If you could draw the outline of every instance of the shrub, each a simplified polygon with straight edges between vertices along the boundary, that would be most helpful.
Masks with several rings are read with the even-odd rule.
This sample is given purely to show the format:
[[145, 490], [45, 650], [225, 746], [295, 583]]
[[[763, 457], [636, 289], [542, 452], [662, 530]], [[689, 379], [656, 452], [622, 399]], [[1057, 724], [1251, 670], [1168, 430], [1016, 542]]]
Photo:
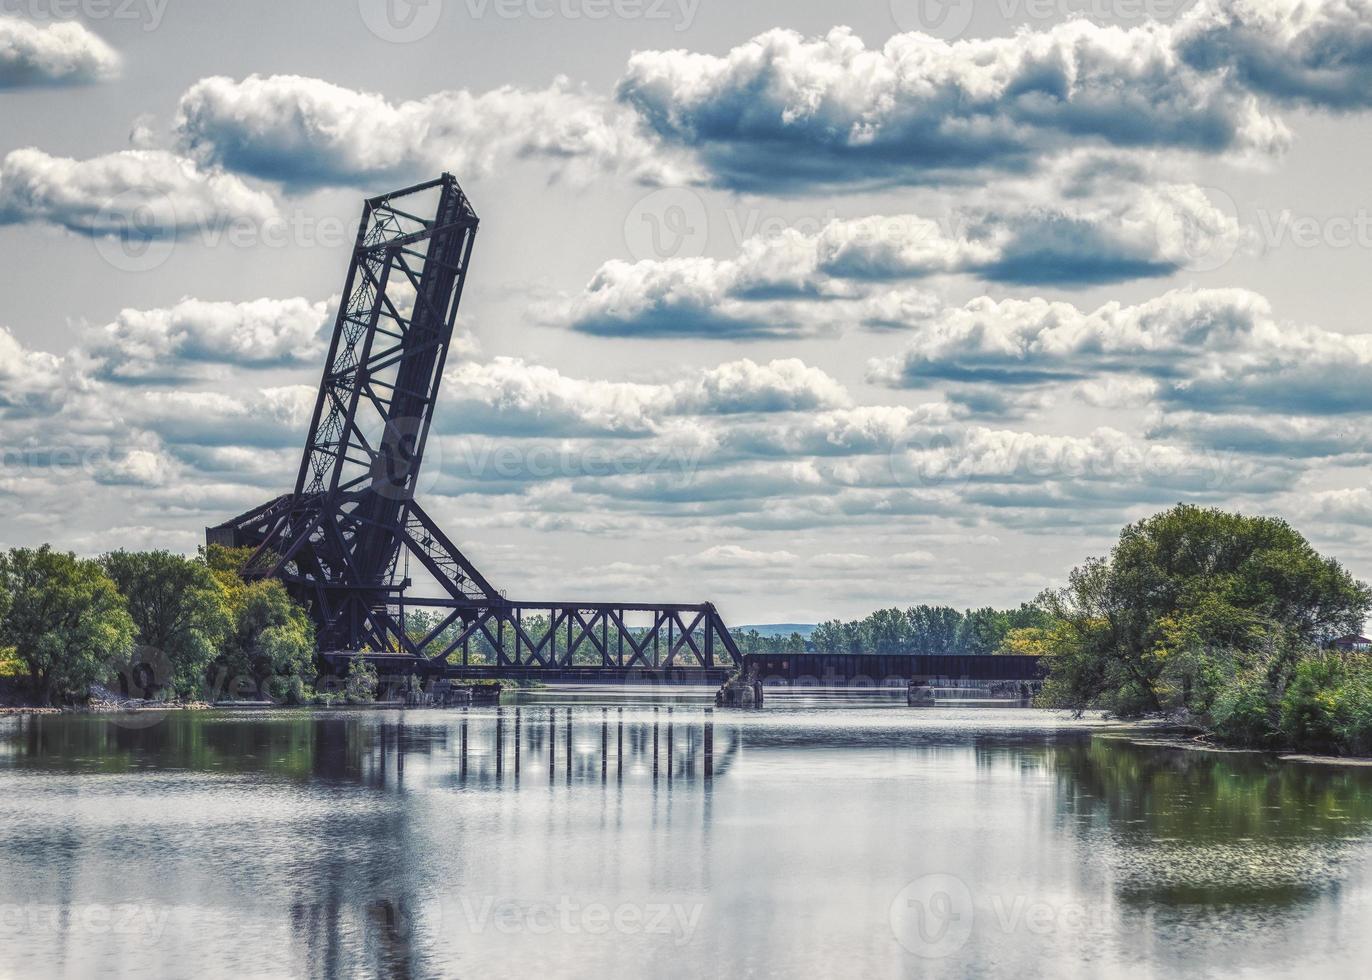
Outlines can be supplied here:
[[1214, 732], [1224, 741], [1250, 747], [1263, 747], [1271, 745], [1279, 737], [1274, 722], [1274, 706], [1265, 674], [1261, 672], [1248, 672], [1236, 675], [1226, 684], [1221, 685], [1211, 708], [1211, 715]]
[[349, 704], [371, 703], [375, 701], [379, 684], [377, 671], [374, 665], [362, 660], [356, 660], [351, 665], [347, 679], [345, 694], [346, 699]]
[[1344, 686], [1346, 676], [1343, 662], [1336, 656], [1328, 654], [1307, 656], [1297, 664], [1291, 681], [1282, 697], [1280, 717], [1281, 730], [1295, 747], [1314, 751], [1335, 752], [1340, 750], [1348, 716]]

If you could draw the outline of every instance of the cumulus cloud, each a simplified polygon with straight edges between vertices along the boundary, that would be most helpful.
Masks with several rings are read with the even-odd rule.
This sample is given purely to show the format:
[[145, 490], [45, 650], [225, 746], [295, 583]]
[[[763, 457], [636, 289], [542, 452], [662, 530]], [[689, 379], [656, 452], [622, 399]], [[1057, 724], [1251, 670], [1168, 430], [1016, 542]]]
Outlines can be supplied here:
[[487, 363], [465, 362], [448, 368], [444, 381], [444, 396], [439, 418], [448, 421], [455, 431], [476, 431], [520, 435], [642, 435], [652, 431], [665, 394], [663, 386], [598, 380], [588, 381], [566, 376], [554, 368], [527, 363], [517, 358], [498, 357]]
[[874, 360], [869, 368], [872, 379], [896, 386], [918, 386], [932, 380], [1025, 384], [1085, 379], [1099, 373], [1120, 372], [1167, 378], [1197, 365], [1200, 352], [1231, 355], [1256, 347], [1272, 350], [1283, 342], [1266, 299], [1247, 290], [1187, 290], [1174, 290], [1134, 307], [1112, 302], [1085, 313], [1069, 303], [1035, 298], [1029, 300], [978, 298], [959, 308], [951, 308], [917, 326], [915, 339], [900, 356]]
[[268, 367], [314, 364], [321, 359], [333, 318], [331, 304], [298, 298], [279, 300], [266, 298], [238, 303], [184, 298], [170, 308], [122, 310], [115, 321], [86, 331], [85, 349], [100, 376], [123, 383], [165, 382], [183, 380], [201, 364], [227, 364], [245, 367]]
[[864, 405], [811, 413], [763, 423], [732, 425], [719, 435], [714, 454], [715, 459], [830, 457], [891, 454], [912, 445], [932, 444], [945, 437], [955, 419], [949, 404], [937, 402], [915, 407], [892, 405]]
[[[1033, 173], [1054, 157], [1089, 147], [1132, 153], [1160, 151], [1236, 157], [1269, 156], [1285, 150], [1291, 135], [1272, 109], [1291, 103], [1338, 110], [1367, 107], [1372, 101], [1369, 0], [1205, 0], [1174, 24], [1148, 23], [1128, 29], [1077, 19], [1012, 36], [947, 41], [918, 33], [897, 34], [873, 49], [843, 26], [817, 38], [778, 28], [718, 54], [652, 49], [631, 55], [611, 100], [561, 78], [542, 89], [448, 90], [404, 102], [298, 75], [202, 78], [181, 96], [175, 126], [180, 146], [198, 160], [301, 188], [338, 184], [373, 186], [446, 169], [480, 173], [511, 159], [536, 158], [554, 162], [556, 173], [584, 179], [610, 171], [646, 183], [708, 182], [736, 190], [764, 193], [954, 182], [970, 186], [986, 176]], [[1054, 234], [1076, 238], [1079, 229], [1059, 225]], [[1136, 268], [1151, 275], [1149, 258]]]
[[500, 357], [488, 362], [463, 362], [447, 370], [442, 418], [450, 420], [452, 430], [535, 436], [645, 436], [661, 432], [667, 421], [678, 416], [797, 412], [847, 405], [849, 399], [845, 388], [824, 372], [795, 359], [775, 360], [762, 365], [746, 358], [692, 373], [677, 382], [641, 383], [573, 378], [549, 367], [531, 364], [516, 358]]
[[745, 358], [703, 371], [696, 377], [674, 385], [672, 403], [676, 411], [706, 414], [729, 414], [763, 412], [795, 412], [846, 406], [850, 400], [845, 388], [822, 370], [808, 365], [796, 358], [774, 360], [764, 365]]
[[109, 235], [166, 236], [182, 231], [210, 229], [234, 221], [266, 222], [277, 213], [271, 196], [252, 189], [232, 174], [203, 169], [194, 162], [161, 150], [128, 150], [83, 160], [52, 156], [34, 147], [10, 151], [0, 163], [0, 224], [46, 223], [91, 236]]
[[1151, 404], [1163, 413], [1151, 423], [1149, 435], [1239, 452], [1303, 457], [1365, 451], [1365, 442], [1344, 419], [1365, 413], [1372, 376], [1372, 334], [1346, 334], [1278, 319], [1265, 297], [1244, 289], [1183, 289], [1131, 306], [1112, 301], [1092, 311], [1042, 299], [998, 301], [983, 297], [924, 320], [913, 328], [914, 339], [901, 354], [869, 362], [869, 379], [892, 387], [973, 386], [971, 390], [1047, 392], [1056, 384], [1071, 382], [1071, 394], [1096, 407], [1136, 408]]
[[1372, 105], [1372, 5], [1366, 0], [1214, 0], [1196, 7], [1179, 25], [1176, 45], [1185, 62], [1202, 71], [1226, 73], [1236, 84], [1274, 100], [1333, 110], [1365, 109]]
[[506, 87], [478, 94], [463, 90], [437, 92], [422, 99], [395, 103], [378, 94], [350, 89], [315, 78], [292, 75], [250, 76], [239, 81], [223, 76], [204, 78], [182, 94], [174, 127], [181, 146], [198, 160], [289, 185], [309, 187], [333, 184], [375, 186], [447, 169], [465, 174], [486, 172], [499, 161], [536, 156], [582, 167], [587, 175], [613, 170], [650, 182], [681, 178], [641, 135], [633, 117], [561, 78], [545, 89], [531, 90]]
[[819, 334], [858, 324], [877, 329], [904, 328], [936, 311], [932, 295], [919, 289], [877, 288], [884, 284], [959, 273], [991, 282], [1077, 286], [1174, 274], [1198, 256], [1233, 254], [1248, 238], [1236, 220], [1193, 185], [1166, 184], [1123, 189], [1113, 182], [1098, 198], [1064, 205], [978, 206], [955, 211], [940, 221], [909, 214], [831, 220], [811, 234], [796, 229], [745, 238], [734, 258], [690, 257], [605, 262], [578, 295], [540, 307], [545, 322], [600, 336], [704, 337], [746, 339]]
[[139, 429], [155, 434], [164, 443], [171, 446], [220, 447], [228, 446], [268, 448], [303, 446], [307, 427], [315, 404], [316, 389], [305, 384], [230, 392], [195, 390], [147, 391], [122, 403], [124, 418]]
[[1149, 186], [1113, 180], [1098, 187], [1093, 198], [1080, 193], [1077, 200], [1047, 204], [978, 205], [953, 211], [943, 223], [906, 215], [831, 222], [816, 238], [819, 270], [830, 276], [859, 280], [913, 279], [940, 273], [964, 273], [992, 282], [1018, 284], [1085, 285], [1170, 275], [1185, 267], [1196, 255], [1231, 254], [1244, 244], [1244, 233], [1234, 216], [1214, 204], [1198, 186], [1160, 182]]
[[928, 485], [1005, 484], [1008, 500], [1013, 488], [1034, 486], [1070, 497], [1073, 484], [1098, 484], [1089, 494], [1099, 496], [1105, 486], [1120, 494], [1137, 494], [1141, 486], [1185, 492], [1216, 492], [1234, 489], [1243, 480], [1250, 489], [1277, 489], [1290, 481], [1285, 473], [1266, 470], [1256, 463], [1237, 461], [1185, 447], [1146, 441], [1105, 425], [1084, 436], [1064, 435], [973, 426], [945, 441], [907, 447], [896, 471], [915, 474]]
[[1319, 491], [1303, 494], [1291, 501], [1291, 508], [1304, 517], [1327, 522], [1336, 525], [1341, 533], [1346, 533], [1347, 525], [1351, 524], [1372, 528], [1372, 490], [1362, 487]]
[[1217, 74], [1197, 71], [1176, 55], [1169, 28], [1154, 24], [1128, 30], [1075, 20], [1043, 30], [1004, 37], [948, 42], [918, 33], [894, 35], [879, 49], [870, 49], [847, 28], [835, 28], [822, 38], [808, 38], [789, 30], [770, 30], [720, 56], [681, 51], [643, 51], [631, 57], [617, 93], [666, 144], [692, 150], [722, 186], [751, 191], [946, 181], [980, 171], [1023, 172], [1035, 168], [1043, 156], [1084, 145], [1189, 150], [1210, 154], [1278, 152], [1289, 139], [1283, 124], [1264, 113], [1257, 98]]
[[540, 311], [545, 322], [600, 336], [706, 337], [744, 339], [815, 334], [838, 326], [826, 305], [792, 298], [779, 298], [770, 291], [753, 292], [743, 264], [701, 257], [629, 262], [614, 259], [603, 264], [581, 292], [567, 301], [547, 304]]
[[1230, 452], [1301, 459], [1341, 456], [1365, 456], [1372, 448], [1372, 440], [1361, 419], [1344, 416], [1320, 417], [1249, 413], [1233, 414], [1180, 410], [1161, 413], [1148, 425], [1146, 434], [1150, 439], [1175, 441], [1212, 447]]
[[63, 361], [61, 357], [46, 352], [30, 350], [18, 341], [7, 327], [0, 326], [0, 417], [27, 417], [36, 413], [50, 411], [59, 397], [63, 384]]
[[0, 90], [33, 86], [80, 84], [106, 80], [118, 74], [120, 63], [118, 55], [103, 41], [80, 24], [68, 21], [39, 25], [12, 17], [0, 16]]

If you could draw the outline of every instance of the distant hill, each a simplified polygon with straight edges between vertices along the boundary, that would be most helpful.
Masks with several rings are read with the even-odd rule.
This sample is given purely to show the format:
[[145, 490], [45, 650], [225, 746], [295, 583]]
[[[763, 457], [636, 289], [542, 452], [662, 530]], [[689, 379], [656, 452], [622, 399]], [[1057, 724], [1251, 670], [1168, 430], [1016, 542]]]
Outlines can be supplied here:
[[816, 624], [784, 623], [780, 624], [762, 624], [746, 625], [734, 628], [746, 633], [755, 630], [762, 636], [766, 637], [783, 636], [789, 636], [793, 633], [799, 633], [803, 638], [808, 639], [815, 628]]

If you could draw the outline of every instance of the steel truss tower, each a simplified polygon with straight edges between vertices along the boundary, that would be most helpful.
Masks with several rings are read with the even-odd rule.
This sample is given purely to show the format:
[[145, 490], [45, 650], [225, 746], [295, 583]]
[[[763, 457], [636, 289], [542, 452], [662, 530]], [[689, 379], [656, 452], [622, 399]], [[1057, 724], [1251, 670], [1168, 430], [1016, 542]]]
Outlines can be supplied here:
[[[613, 670], [740, 664], [741, 656], [713, 605], [510, 601], [493, 587], [415, 500], [415, 491], [479, 220], [456, 180], [448, 175], [366, 201], [294, 490], [207, 531], [207, 543], [255, 549], [243, 571], [249, 578], [276, 577], [311, 611], [321, 654], [365, 652], [404, 654], [422, 669], [471, 659], [473, 643], [495, 654], [496, 666], [552, 669], [591, 665]], [[414, 596], [402, 555], [419, 563], [439, 585], [440, 595]], [[407, 608], [438, 609], [440, 618], [420, 637], [405, 629]], [[528, 615], [546, 615], [546, 631], [534, 636], [524, 625]], [[436, 193], [438, 203], [431, 219], [414, 213]], [[631, 627], [633, 616], [647, 621]]]

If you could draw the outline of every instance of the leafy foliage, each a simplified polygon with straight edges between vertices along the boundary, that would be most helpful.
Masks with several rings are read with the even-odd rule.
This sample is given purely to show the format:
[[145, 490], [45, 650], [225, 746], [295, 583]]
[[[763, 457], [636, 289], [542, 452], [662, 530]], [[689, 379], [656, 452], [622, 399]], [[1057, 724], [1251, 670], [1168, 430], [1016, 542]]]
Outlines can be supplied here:
[[1045, 643], [1051, 669], [1042, 702], [1066, 707], [1103, 707], [1124, 715], [1180, 709], [1211, 719], [1220, 735], [1245, 744], [1263, 744], [1284, 738], [1303, 744], [1336, 744], [1339, 721], [1317, 693], [1331, 691], [1330, 666], [1310, 653], [1326, 638], [1360, 629], [1372, 604], [1372, 592], [1333, 559], [1319, 555], [1286, 521], [1181, 505], [1125, 528], [1109, 558], [1092, 558], [1071, 572], [1067, 587], [1044, 593], [1039, 602], [1055, 621]]
[[345, 695], [347, 702], [351, 704], [361, 704], [375, 702], [379, 684], [378, 673], [374, 665], [365, 661], [357, 660], [352, 663], [346, 680]]
[[1304, 658], [1299, 662], [1280, 702], [1280, 727], [1293, 745], [1314, 751], [1365, 755], [1372, 754], [1372, 665], [1365, 656], [1322, 653]]
[[822, 653], [862, 653], [883, 654], [906, 653], [946, 654], [988, 654], [1011, 651], [1006, 648], [1007, 639], [1013, 631], [1039, 629], [1048, 625], [1048, 618], [1041, 609], [1030, 603], [1013, 610], [996, 610], [989, 607], [961, 612], [951, 607], [919, 605], [903, 610], [895, 608], [876, 611], [862, 620], [846, 622], [831, 620], [818, 625], [810, 638], [815, 651]]
[[215, 545], [205, 550], [205, 563], [221, 591], [229, 619], [229, 628], [215, 662], [216, 673], [233, 684], [236, 692], [254, 684], [259, 689], [269, 678], [303, 676], [311, 668], [315, 647], [314, 629], [306, 611], [293, 600], [278, 580], [245, 581], [239, 572], [250, 553], [250, 549], [231, 549]]
[[168, 685], [181, 695], [188, 695], [200, 688], [209, 665], [230, 631], [232, 620], [224, 592], [203, 560], [190, 559], [167, 551], [131, 552], [121, 550], [104, 555], [100, 564], [123, 595], [136, 629], [136, 641], [140, 646], [157, 652], [166, 662], [168, 676], [158, 678], [158, 683]]
[[35, 549], [15, 548], [0, 557], [0, 593], [7, 597], [7, 608], [0, 620], [0, 647], [10, 647], [27, 675], [32, 695], [44, 703], [55, 703], [63, 697], [84, 697], [87, 686], [104, 677], [108, 663], [131, 652], [135, 634], [134, 624], [116, 587], [98, 563], [45, 547]]

